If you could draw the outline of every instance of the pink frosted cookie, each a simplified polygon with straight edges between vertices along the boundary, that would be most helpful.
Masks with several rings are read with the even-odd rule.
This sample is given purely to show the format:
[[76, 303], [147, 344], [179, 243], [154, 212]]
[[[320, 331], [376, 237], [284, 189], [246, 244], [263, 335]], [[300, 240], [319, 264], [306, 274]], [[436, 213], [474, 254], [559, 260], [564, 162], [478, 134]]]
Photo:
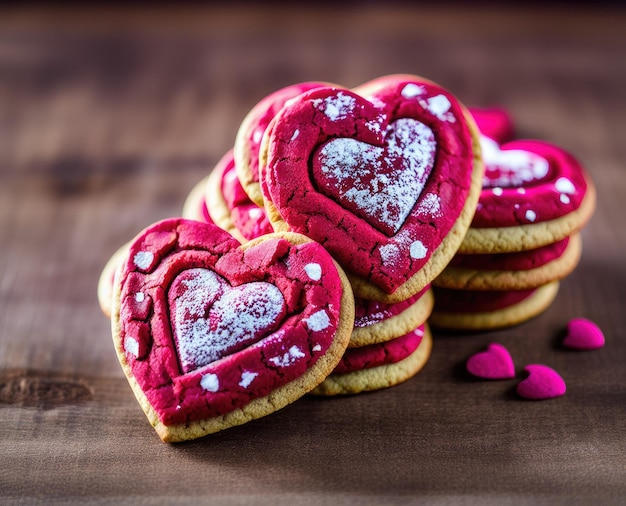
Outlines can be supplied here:
[[264, 209], [251, 201], [241, 185], [237, 176], [232, 149], [221, 158], [211, 173], [208, 179], [206, 198], [209, 203], [208, 211], [213, 222], [230, 233], [242, 242], [256, 238], [262, 235], [272, 233], [273, 229], [268, 220]]
[[579, 233], [558, 242], [532, 250], [512, 253], [482, 254], [457, 254], [446, 268], [433, 282], [435, 286], [455, 289], [474, 290], [521, 290], [535, 288], [551, 281], [562, 279], [571, 273], [579, 263], [582, 249], [582, 243]]
[[377, 301], [355, 298], [355, 324], [349, 344], [349, 348], [361, 347], [372, 344], [384, 342], [405, 334], [423, 324], [431, 314], [434, 304], [434, 298], [430, 286], [428, 286], [417, 294], [403, 301], [389, 304]]
[[481, 141], [485, 170], [482, 191], [471, 226], [459, 250], [460, 253], [495, 253], [519, 251], [536, 248], [559, 241], [580, 230], [592, 215], [595, 207], [595, 189], [589, 177], [575, 158], [564, 150], [552, 144], [536, 140], [517, 140], [500, 145], [492, 139], [483, 135]]
[[435, 301], [435, 307], [429, 319], [431, 325], [438, 328], [454, 330], [487, 330], [507, 327], [519, 324], [538, 315], [547, 309], [558, 294], [559, 281], [553, 281], [535, 289], [499, 291], [495, 290], [457, 290], [434, 287]]
[[266, 96], [251, 109], [244, 119], [237, 133], [234, 146], [234, 155], [237, 174], [243, 189], [252, 201], [262, 208], [263, 198], [259, 183], [259, 153], [262, 137], [269, 123], [282, 107], [291, 100], [302, 93], [316, 88], [331, 86], [331, 84], [323, 82], [305, 82], [284, 87]]
[[216, 225], [181, 219], [169, 219], [153, 225], [139, 234], [130, 245], [128, 255], [116, 277], [112, 322], [114, 344], [125, 375], [150, 422], [164, 441], [179, 441], [195, 438], [266, 415], [292, 402], [319, 384], [337, 365], [347, 346], [353, 325], [354, 312], [353, 297], [347, 278], [320, 245], [296, 234], [268, 235], [243, 245]]
[[208, 182], [208, 176], [205, 177], [193, 187], [184, 202], [181, 216], [188, 219], [209, 223], [213, 222], [208, 211], [206, 197], [206, 190]]
[[428, 325], [424, 324], [405, 335], [384, 343], [375, 344], [347, 350], [342, 360], [328, 378], [312, 391], [315, 395], [325, 395], [356, 394], [361, 392], [378, 390], [390, 387], [408, 380], [420, 371], [428, 361], [432, 347], [432, 339]]
[[482, 135], [486, 136], [500, 144], [513, 140], [514, 134], [514, 128], [512, 118], [507, 110], [503, 108], [494, 107], [486, 108], [470, 107], [469, 110], [473, 117]]
[[444, 267], [455, 253], [471, 220], [479, 194], [483, 168], [479, 154], [477, 130], [469, 114], [450, 93], [433, 83], [415, 76], [387, 78], [383, 85], [369, 88], [373, 91], [366, 98], [347, 89], [321, 88], [299, 95], [277, 114], [267, 129], [260, 155], [260, 180], [268, 216], [275, 229], [301, 233], [321, 243], [348, 272], [357, 297], [390, 302], [403, 300], [421, 291]]

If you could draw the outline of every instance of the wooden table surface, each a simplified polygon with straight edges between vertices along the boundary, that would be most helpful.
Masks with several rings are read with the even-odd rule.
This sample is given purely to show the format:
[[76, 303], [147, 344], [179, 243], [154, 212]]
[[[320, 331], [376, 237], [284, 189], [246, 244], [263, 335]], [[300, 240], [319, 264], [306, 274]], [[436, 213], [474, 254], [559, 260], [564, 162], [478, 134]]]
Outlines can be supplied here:
[[[623, 504], [626, 499], [626, 289], [626, 10], [553, 7], [548, 9], [397, 6], [323, 4], [315, 9], [270, 7], [98, 8], [3, 7], [0, 13], [0, 462], [0, 503], [4, 503], [324, 504]], [[470, 106], [507, 106], [517, 122], [519, 135], [553, 141], [577, 155], [594, 179], [599, 197], [596, 213], [583, 232], [584, 254], [576, 271], [563, 281], [557, 300], [543, 315], [512, 329], [466, 335], [436, 333], [432, 357], [422, 372], [408, 382], [385, 391], [337, 399], [305, 398], [270, 416], [190, 443], [171, 445], [160, 442], [131, 393], [113, 350], [108, 321], [100, 312], [96, 297], [97, 276], [111, 253], [142, 228], [160, 219], [180, 214], [184, 197], [232, 144], [240, 120], [259, 99], [282, 86], [306, 80], [325, 80], [351, 86], [393, 71], [420, 74], [439, 82]], [[513, 392], [517, 381], [471, 381], [463, 371], [464, 360], [493, 341], [509, 347], [518, 370], [535, 361], [560, 371], [569, 389], [564, 397], [543, 402], [520, 401]], [[593, 319], [605, 331], [607, 347], [593, 352], [567, 352], [558, 345], [567, 320], [578, 316]]]

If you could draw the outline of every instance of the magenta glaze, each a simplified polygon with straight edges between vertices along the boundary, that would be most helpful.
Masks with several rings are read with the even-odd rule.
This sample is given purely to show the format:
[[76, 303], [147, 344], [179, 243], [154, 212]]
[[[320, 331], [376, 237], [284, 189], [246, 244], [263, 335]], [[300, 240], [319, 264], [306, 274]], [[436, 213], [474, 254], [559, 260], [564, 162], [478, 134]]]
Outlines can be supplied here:
[[[434, 84], [403, 79], [395, 79], [380, 87], [366, 99], [348, 90], [337, 88], [322, 88], [300, 95], [278, 113], [269, 129], [267, 164], [261, 167], [261, 186], [265, 199], [271, 201], [291, 230], [302, 233], [321, 243], [346, 270], [375, 284], [388, 293], [392, 293], [426, 264], [460, 215], [469, 192], [473, 167], [472, 139], [464, 119], [462, 107], [450, 93]], [[351, 164], [355, 156], [376, 161], [360, 166], [359, 171], [365, 174], [358, 196], [377, 197], [377, 189], [383, 186], [375, 174], [382, 159], [392, 159], [395, 137], [387, 137], [388, 126], [415, 120], [432, 130], [436, 150], [433, 167], [427, 159], [423, 165], [431, 170], [425, 181], [416, 171], [416, 184], [424, 184], [420, 191], [405, 195], [400, 211], [394, 208], [397, 199], [385, 199], [390, 207], [377, 214], [355, 202], [361, 211], [357, 214], [342, 204], [351, 188], [330, 191], [318, 185], [334, 184], [331, 176], [315, 179], [313, 160], [317, 160], [315, 174], [330, 156], [321, 151], [330, 143], [338, 139], [354, 141], [344, 160]], [[382, 216], [389, 211], [390, 222], [383, 226], [371, 215]], [[417, 195], [416, 200], [410, 207], [405, 203]], [[337, 193], [342, 193], [344, 200], [336, 199]], [[398, 175], [394, 173], [394, 189]], [[333, 154], [339, 153], [342, 149], [334, 149]], [[342, 180], [349, 183], [349, 175]]]
[[487, 350], [475, 354], [470, 357], [466, 363], [466, 369], [473, 376], [484, 379], [510, 379], [515, 377], [515, 369], [513, 361], [509, 351], [503, 345], [496, 343], [492, 343], [488, 345]]
[[264, 209], [258, 206], [251, 201], [241, 185], [236, 173], [235, 162], [233, 155], [233, 151], [229, 150], [219, 162], [214, 170], [220, 171], [222, 175], [221, 182], [221, 191], [225, 202], [230, 212], [231, 219], [233, 224], [246, 240], [250, 240], [274, 232], [268, 220]]
[[567, 247], [569, 241], [569, 237], [560, 241], [538, 248], [521, 252], [490, 254], [457, 254], [450, 263], [451, 266], [460, 267], [471, 269], [477, 269], [482, 271], [501, 270], [513, 271], [534, 269], [546, 264], [561, 257]]
[[[340, 277], [330, 256], [316, 243], [293, 245], [282, 239], [269, 239], [243, 251], [238, 241], [215, 225], [180, 219], [170, 219], [155, 224], [143, 231], [133, 242], [121, 273], [119, 353], [124, 355], [133, 376], [161, 421], [166, 425], [179, 424], [225, 414], [250, 402], [299, 377], [327, 351], [334, 338], [340, 316], [342, 289]], [[204, 341], [206, 325], [211, 329], [211, 342]], [[181, 364], [181, 350], [186, 353], [192, 358]], [[241, 336], [241, 341], [232, 343], [234, 332]], [[211, 280], [205, 281], [198, 273], [208, 276]], [[273, 294], [267, 295], [270, 284]], [[210, 354], [203, 354], [204, 345]]]
[[472, 224], [472, 228], [502, 227], [524, 225], [549, 221], [561, 217], [578, 209], [585, 195], [587, 188], [584, 169], [572, 155], [559, 147], [549, 143], [537, 140], [518, 140], [506, 143], [499, 147], [494, 141], [483, 136], [481, 140], [483, 145], [483, 154], [486, 170], [483, 180], [483, 188]]
[[564, 381], [557, 371], [547, 366], [539, 364], [530, 364], [523, 369], [529, 376], [520, 382], [517, 387], [517, 392], [521, 397], [531, 400], [542, 400], [554, 398], [564, 395], [566, 391], [566, 385]]
[[436, 311], [448, 313], [474, 313], [492, 311], [506, 308], [522, 301], [534, 293], [537, 289], [519, 290], [508, 290], [504, 291], [494, 290], [459, 290], [437, 287], [433, 287], [435, 298], [435, 303]]
[[514, 127], [512, 118], [510, 114], [506, 109], [497, 107], [480, 108], [478, 107], [470, 107], [469, 110], [477, 125], [481, 133], [501, 144], [512, 140], [514, 136]]
[[344, 374], [350, 372], [366, 369], [383, 365], [396, 363], [407, 357], [417, 349], [421, 342], [424, 334], [424, 324], [420, 327], [402, 336], [383, 343], [379, 343], [356, 348], [351, 348], [346, 351], [342, 359], [333, 372], [333, 374]]

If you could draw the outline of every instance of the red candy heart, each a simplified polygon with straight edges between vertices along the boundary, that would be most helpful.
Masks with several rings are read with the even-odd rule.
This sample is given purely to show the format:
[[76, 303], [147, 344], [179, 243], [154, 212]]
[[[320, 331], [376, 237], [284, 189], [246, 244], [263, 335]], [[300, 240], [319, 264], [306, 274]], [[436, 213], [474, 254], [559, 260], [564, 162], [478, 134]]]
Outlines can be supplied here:
[[525, 367], [524, 371], [528, 373], [528, 377], [520, 382], [517, 387], [517, 392], [521, 397], [531, 400], [542, 400], [554, 398], [564, 395], [566, 391], [566, 386], [564, 381], [560, 375], [553, 369], [547, 366], [538, 364], [532, 364]]
[[347, 346], [354, 321], [353, 300], [347, 279], [336, 267], [332, 259], [320, 245], [295, 234], [265, 236], [242, 246], [226, 232], [214, 225], [180, 219], [169, 219], [149, 227], [134, 240], [116, 281], [116, 296], [113, 308], [113, 337], [122, 367], [142, 407], [162, 439], [170, 441], [193, 438], [265, 415], [293, 401], [315, 387], [336, 366]]
[[570, 321], [567, 326], [567, 334], [562, 342], [565, 347], [578, 350], [592, 350], [602, 348], [605, 343], [605, 338], [600, 328], [592, 321], [582, 318], [575, 318]]
[[469, 358], [466, 364], [467, 371], [474, 376], [485, 379], [509, 379], [515, 377], [515, 370], [512, 358], [508, 350], [503, 346], [497, 343], [493, 343], [488, 346], [486, 351], [480, 352], [473, 355]]

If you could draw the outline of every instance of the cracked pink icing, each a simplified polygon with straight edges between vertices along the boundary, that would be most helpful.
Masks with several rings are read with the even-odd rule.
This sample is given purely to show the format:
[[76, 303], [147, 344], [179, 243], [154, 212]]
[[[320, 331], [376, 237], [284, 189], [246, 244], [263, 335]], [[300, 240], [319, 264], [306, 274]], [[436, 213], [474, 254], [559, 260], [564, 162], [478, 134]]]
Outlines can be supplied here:
[[460, 105], [450, 93], [434, 84], [403, 79], [391, 79], [366, 98], [341, 88], [322, 88], [300, 95], [280, 111], [269, 127], [267, 164], [260, 168], [263, 197], [272, 202], [290, 229], [304, 234], [323, 244], [344, 268], [392, 293], [427, 263], [462, 211], [470, 187], [473, 162], [471, 139]]
[[530, 250], [519, 252], [491, 254], [456, 254], [449, 265], [453, 266], [486, 271], [497, 270], [513, 271], [522, 270], [528, 270], [540, 267], [562, 256], [569, 243], [569, 236], [567, 238], [545, 246]]
[[421, 342], [424, 334], [424, 326], [423, 324], [416, 329], [404, 335], [386, 342], [368, 345], [356, 348], [349, 348], [344, 354], [340, 362], [333, 371], [333, 374], [344, 374], [350, 372], [366, 369], [383, 365], [396, 363], [407, 357], [417, 349]]
[[229, 210], [233, 224], [246, 240], [250, 240], [274, 232], [264, 210], [251, 201], [241, 185], [236, 173], [233, 151], [230, 149], [218, 163], [214, 170], [221, 172], [221, 189], [224, 200]]
[[482, 108], [476, 107], [470, 107], [469, 110], [477, 125], [481, 133], [500, 144], [510, 141], [514, 138], [514, 130], [513, 121], [509, 113], [506, 109], [497, 107]]
[[178, 424], [225, 414], [246, 404], [299, 377], [327, 351], [334, 338], [340, 314], [342, 289], [341, 280], [330, 256], [315, 242], [295, 246], [282, 239], [270, 238], [243, 251], [236, 240], [215, 225], [181, 219], [169, 219], [149, 227], [135, 239], [121, 273], [120, 342], [132, 374], [164, 425]]

